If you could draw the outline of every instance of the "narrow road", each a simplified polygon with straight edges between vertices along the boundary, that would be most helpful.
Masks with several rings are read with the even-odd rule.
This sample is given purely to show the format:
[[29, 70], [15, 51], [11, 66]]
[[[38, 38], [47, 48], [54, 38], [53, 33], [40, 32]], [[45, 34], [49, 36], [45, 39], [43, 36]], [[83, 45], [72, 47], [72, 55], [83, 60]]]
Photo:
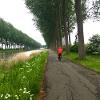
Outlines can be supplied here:
[[62, 60], [61, 62], [57, 61], [57, 57], [55, 53], [52, 51], [50, 51], [49, 54], [48, 63], [46, 71], [46, 95], [44, 99], [45, 100], [100, 100], [100, 74], [98, 74], [83, 67], [79, 65], [77, 65], [69, 61], [66, 61]]

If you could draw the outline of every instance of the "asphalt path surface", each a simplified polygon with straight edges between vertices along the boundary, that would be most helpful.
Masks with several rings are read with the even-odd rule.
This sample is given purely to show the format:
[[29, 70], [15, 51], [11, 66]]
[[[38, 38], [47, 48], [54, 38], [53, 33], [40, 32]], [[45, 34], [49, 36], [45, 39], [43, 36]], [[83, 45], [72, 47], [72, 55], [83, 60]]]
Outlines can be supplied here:
[[57, 59], [57, 55], [52, 51], [50, 51], [49, 54], [47, 67], [46, 72], [46, 76], [45, 74], [46, 80], [46, 95], [44, 99], [45, 100], [100, 100], [100, 74], [98, 74], [95, 72], [87, 69], [79, 65], [78, 65], [66, 60], [62, 60], [60, 63]]

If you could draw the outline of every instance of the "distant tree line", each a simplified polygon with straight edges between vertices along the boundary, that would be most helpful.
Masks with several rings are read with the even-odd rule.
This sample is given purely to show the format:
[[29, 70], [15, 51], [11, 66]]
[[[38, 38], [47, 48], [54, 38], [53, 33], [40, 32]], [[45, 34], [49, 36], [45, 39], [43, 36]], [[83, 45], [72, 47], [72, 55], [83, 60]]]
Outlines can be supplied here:
[[0, 46], [1, 44], [0, 48], [3, 49], [3, 47], [6, 49], [13, 49], [20, 48], [27, 49], [27, 50], [39, 48], [41, 45], [41, 44], [37, 42], [25, 34], [21, 31], [17, 29], [12, 25], [9, 23], [5, 21], [1, 18], [0, 19]]

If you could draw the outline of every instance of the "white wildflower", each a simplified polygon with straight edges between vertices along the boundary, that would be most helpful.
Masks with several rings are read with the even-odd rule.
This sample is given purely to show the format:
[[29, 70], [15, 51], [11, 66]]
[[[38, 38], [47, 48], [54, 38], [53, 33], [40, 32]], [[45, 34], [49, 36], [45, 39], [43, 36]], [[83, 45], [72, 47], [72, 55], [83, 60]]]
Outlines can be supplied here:
[[5, 99], [9, 99], [7, 98], [11, 97], [11, 95], [7, 93], [5, 96]]
[[26, 93], [27, 91], [27, 89], [25, 87], [23, 93]]
[[22, 91], [21, 87], [19, 90], [20, 91]]
[[6, 97], [5, 95], [5, 99], [8, 99], [7, 95]]
[[25, 76], [21, 77], [24, 79], [27, 77]]
[[15, 95], [15, 98], [18, 100], [19, 100], [19, 99], [18, 95]]
[[19, 70], [23, 70], [25, 68], [19, 68]]
[[28, 70], [27, 72], [29, 73], [31, 71]]
[[30, 95], [30, 100], [32, 100], [32, 97]]
[[31, 94], [30, 96], [30, 100], [32, 100], [32, 96], [34, 96], [34, 94]]
[[26, 65], [26, 68], [32, 67], [30, 65]]
[[31, 94], [30, 97], [34, 96], [34, 94]]
[[1, 94], [1, 99], [3, 96], [3, 94]]
[[30, 69], [26, 72], [31, 72], [33, 70], [31, 69]]
[[16, 94], [15, 97], [18, 97]]
[[27, 90], [25, 87], [24, 90]]
[[28, 94], [30, 94], [30, 91], [25, 92]]

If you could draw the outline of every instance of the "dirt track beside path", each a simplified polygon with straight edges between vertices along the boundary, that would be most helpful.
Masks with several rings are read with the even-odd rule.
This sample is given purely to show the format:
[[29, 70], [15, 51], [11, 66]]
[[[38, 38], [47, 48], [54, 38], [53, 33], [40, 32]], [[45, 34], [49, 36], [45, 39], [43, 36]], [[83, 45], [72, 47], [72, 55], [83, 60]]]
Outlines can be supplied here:
[[92, 71], [88, 71], [90, 70], [84, 68], [69, 61], [66, 61], [62, 60], [61, 62], [57, 61], [57, 57], [55, 53], [51, 51], [49, 53], [48, 63], [46, 73], [46, 95], [44, 99], [45, 100], [100, 100], [100, 74], [98, 74]]

